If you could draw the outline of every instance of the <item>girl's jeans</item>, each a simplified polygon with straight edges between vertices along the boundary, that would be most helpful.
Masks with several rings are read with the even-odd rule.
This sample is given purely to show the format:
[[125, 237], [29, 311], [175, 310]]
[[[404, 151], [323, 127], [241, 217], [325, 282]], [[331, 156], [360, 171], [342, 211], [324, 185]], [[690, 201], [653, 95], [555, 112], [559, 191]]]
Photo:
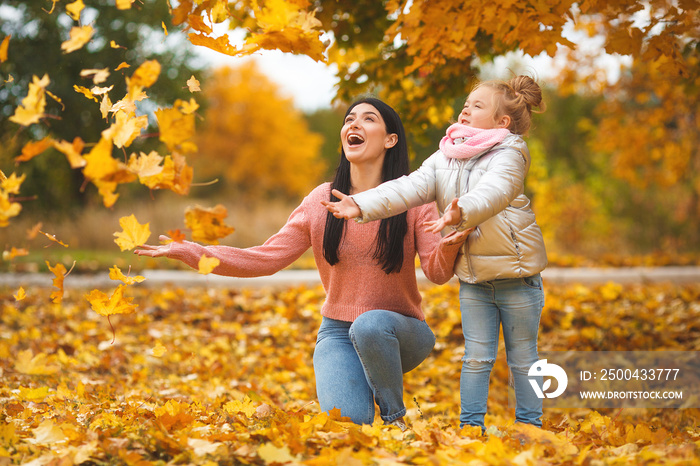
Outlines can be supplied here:
[[405, 415], [406, 411], [403, 401], [403, 374], [417, 367], [431, 352], [435, 342], [434, 334], [425, 322], [395, 312], [383, 310], [372, 310], [362, 314], [352, 323], [324, 317], [318, 333], [313, 359], [318, 399], [323, 412], [339, 407], [342, 416], [350, 417], [353, 422], [359, 424], [372, 424], [375, 415], [374, 400], [376, 399], [382, 420], [389, 422]]
[[[544, 295], [541, 276], [538, 274], [530, 277], [513, 279], [502, 279], [474, 284], [460, 282], [460, 301], [465, 347], [460, 383], [461, 409], [460, 426], [469, 425], [484, 427], [484, 418], [486, 413], [490, 374], [497, 355], [500, 328], [502, 324], [507, 360], [513, 379], [516, 402], [515, 416], [517, 421], [542, 427], [542, 400], [538, 398], [528, 380], [528, 369], [538, 360], [537, 339], [541, 312], [544, 305]], [[540, 376], [536, 382], [541, 386], [542, 381]]]

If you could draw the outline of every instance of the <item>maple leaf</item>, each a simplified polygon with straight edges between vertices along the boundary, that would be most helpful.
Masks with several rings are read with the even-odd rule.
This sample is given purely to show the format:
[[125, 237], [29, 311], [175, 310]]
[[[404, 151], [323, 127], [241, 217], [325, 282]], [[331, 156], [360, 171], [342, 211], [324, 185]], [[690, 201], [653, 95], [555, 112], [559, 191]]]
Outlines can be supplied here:
[[82, 151], [85, 145], [84, 141], [80, 137], [76, 137], [72, 143], [61, 140], [53, 140], [52, 144], [54, 148], [65, 155], [72, 169], [84, 167], [87, 163], [82, 155]]
[[10, 261], [14, 259], [16, 257], [22, 256], [26, 256], [30, 253], [27, 249], [23, 248], [18, 249], [14, 247], [13, 247], [8, 251], [3, 251], [3, 255], [2, 256], [4, 261]]
[[200, 82], [196, 79], [194, 75], [192, 75], [190, 79], [187, 81], [187, 85], [190, 92], [197, 92], [201, 91], [200, 84]]
[[18, 194], [22, 183], [23, 183], [26, 178], [26, 174], [22, 174], [19, 178], [14, 172], [8, 177], [4, 177], [0, 183], [0, 189], [9, 194]]
[[169, 238], [170, 238], [166, 243], [167, 245], [167, 242], [176, 242], [180, 243], [184, 241], [186, 238], [185, 234], [178, 229], [174, 229], [176, 230], [168, 230], [166, 233]]
[[130, 78], [127, 78], [127, 85], [129, 88], [136, 87], [147, 88], [153, 85], [158, 79], [161, 69], [160, 63], [156, 60], [150, 60], [141, 64], [136, 70]]
[[109, 72], [109, 68], [105, 68], [101, 69], [85, 69], [81, 70], [80, 75], [82, 77], [88, 77], [92, 76], [93, 84], [97, 85], [102, 83], [106, 81], [110, 74]]
[[198, 273], [205, 275], [211, 273], [220, 263], [220, 259], [213, 257], [208, 257], [203, 254], [198, 263]]
[[66, 11], [71, 18], [76, 21], [80, 21], [80, 15], [81, 11], [86, 7], [82, 0], [77, 0], [72, 3], [66, 4]]
[[188, 38], [193, 45], [199, 45], [230, 56], [245, 55], [244, 51], [235, 47], [230, 44], [228, 35], [224, 35], [217, 38], [212, 38], [200, 33], [189, 33]]
[[0, 190], [0, 227], [5, 227], [9, 225], [9, 219], [16, 216], [21, 212], [22, 208], [21, 204], [11, 201], [8, 194], [4, 190]]
[[15, 370], [19, 373], [31, 375], [49, 375], [58, 372], [59, 368], [58, 366], [47, 365], [47, 354], [41, 353], [34, 355], [31, 349], [26, 349], [28, 350], [21, 351], [17, 354], [15, 364]]
[[241, 401], [237, 400], [227, 402], [223, 407], [225, 412], [232, 415], [242, 413], [249, 418], [253, 416], [256, 412], [256, 408], [253, 401], [247, 396]]
[[63, 298], [64, 292], [64, 280], [66, 275], [68, 271], [62, 263], [57, 263], [53, 268], [47, 260], [46, 264], [49, 269], [55, 276], [53, 280], [53, 286], [58, 290], [53, 291], [50, 297], [53, 303], [57, 304], [61, 302]]
[[46, 73], [40, 80], [37, 76], [33, 76], [33, 80], [29, 85], [28, 95], [23, 99], [21, 105], [17, 107], [13, 116], [10, 117], [9, 120], [24, 126], [28, 126], [34, 123], [38, 123], [43, 116], [46, 104], [45, 89], [51, 81]]
[[107, 316], [118, 314], [126, 314], [133, 313], [138, 306], [132, 303], [133, 297], [124, 297], [124, 292], [127, 285], [118, 285], [116, 290], [109, 296], [105, 293], [97, 289], [94, 289], [84, 297], [89, 301], [92, 309], [100, 315]]
[[175, 103], [175, 107], [171, 108], [160, 109], [154, 112], [159, 123], [160, 133], [159, 138], [172, 152], [179, 148], [194, 135], [195, 129], [195, 122], [193, 114], [185, 114], [176, 107], [183, 105], [182, 101], [178, 99]]
[[56, 236], [42, 231], [39, 231], [39, 233], [41, 233], [47, 237], [50, 240], [55, 243], [67, 248], [69, 246], [56, 238]]
[[0, 63], [7, 61], [8, 57], [8, 52], [9, 44], [11, 37], [11, 35], [7, 35], [0, 43]]
[[193, 241], [202, 242], [209, 244], [218, 244], [218, 239], [225, 237], [234, 232], [235, 229], [225, 224], [224, 220], [228, 214], [227, 210], [224, 206], [220, 204], [212, 208], [205, 208], [198, 206], [187, 208], [185, 212], [185, 224], [192, 232], [192, 237]]
[[70, 39], [61, 43], [61, 49], [66, 53], [70, 53], [79, 49], [89, 42], [95, 30], [89, 25], [88, 26], [76, 27], [72, 27], [70, 31]]
[[118, 266], [115, 265], [110, 269], [109, 278], [113, 280], [117, 280], [122, 281], [125, 285], [130, 285], [143, 282], [146, 278], [142, 276], [129, 277], [124, 275]]
[[115, 69], [115, 71], [118, 71], [122, 69], [128, 68], [131, 66], [127, 63], [125, 62], [121, 62]]
[[89, 89], [83, 86], [74, 85], [73, 87], [75, 91], [82, 94], [89, 99], [90, 99], [96, 102], [98, 101], [97, 97], [93, 94], [92, 90]]
[[121, 217], [119, 223], [123, 230], [124, 231], [114, 233], [115, 238], [115, 243], [120, 246], [121, 251], [129, 250], [141, 245], [145, 244], [151, 234], [149, 226], [149, 222], [143, 225], [139, 224], [134, 214], [127, 217]]
[[16, 294], [13, 295], [16, 301], [21, 301], [25, 299], [26, 297], [26, 293], [23, 287], [21, 287], [17, 290]]
[[14, 158], [15, 163], [25, 162], [30, 160], [38, 155], [42, 153], [50, 147], [52, 147], [53, 139], [49, 136], [47, 136], [42, 139], [38, 141], [31, 141], [25, 144], [22, 149], [21, 155]]
[[115, 122], [107, 129], [102, 132], [102, 138], [111, 140], [117, 148], [127, 147], [132, 143], [134, 139], [140, 135], [142, 129], [148, 128], [148, 118], [146, 115], [135, 117], [128, 113], [123, 111], [117, 111], [115, 114]]

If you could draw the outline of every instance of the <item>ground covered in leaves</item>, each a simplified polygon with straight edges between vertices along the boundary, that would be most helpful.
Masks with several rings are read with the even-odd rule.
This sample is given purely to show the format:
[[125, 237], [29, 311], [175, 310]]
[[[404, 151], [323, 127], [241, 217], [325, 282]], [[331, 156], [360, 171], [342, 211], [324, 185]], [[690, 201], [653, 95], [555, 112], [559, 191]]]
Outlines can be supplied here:
[[[294, 288], [281, 290], [155, 289], [132, 287], [129, 292], [138, 308], [134, 314], [104, 317], [91, 310], [83, 290], [67, 289], [61, 304], [51, 304], [50, 289], [28, 289], [23, 300], [13, 298], [14, 289], [0, 292], [0, 464], [57, 465], [84, 464], [305, 464], [309, 465], [416, 464], [696, 464], [700, 455], [700, 411], [696, 409], [546, 410], [544, 429], [514, 424], [507, 393], [508, 375], [502, 348], [492, 376], [487, 435], [474, 428], [458, 428], [459, 376], [463, 346], [456, 285], [424, 288], [424, 308], [439, 341], [429, 359], [405, 378], [405, 397], [410, 428], [405, 432], [377, 421], [373, 426], [357, 426], [342, 420], [337, 413], [321, 413], [316, 402], [312, 358], [323, 295], [321, 288]], [[547, 302], [541, 323], [540, 350], [700, 350], [700, 286], [645, 285], [624, 287], [610, 284], [596, 287], [573, 285], [547, 287]]]

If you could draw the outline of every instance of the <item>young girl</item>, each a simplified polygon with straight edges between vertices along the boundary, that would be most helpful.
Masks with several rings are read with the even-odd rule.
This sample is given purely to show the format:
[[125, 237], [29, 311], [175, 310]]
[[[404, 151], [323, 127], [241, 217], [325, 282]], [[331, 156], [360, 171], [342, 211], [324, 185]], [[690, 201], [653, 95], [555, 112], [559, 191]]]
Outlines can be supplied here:
[[426, 224], [430, 231], [439, 231], [448, 224], [458, 231], [475, 228], [466, 241], [455, 266], [455, 272], [460, 280], [460, 300], [465, 347], [461, 377], [461, 405], [460, 426], [472, 425], [484, 427], [490, 374], [497, 354], [499, 330], [502, 325], [508, 365], [513, 375], [516, 398], [516, 421], [541, 426], [542, 402], [536, 395], [528, 380], [528, 368], [538, 360], [537, 341], [539, 323], [544, 297], [540, 272], [546, 267], [547, 261], [543, 238], [524, 192], [524, 181], [530, 165], [529, 151], [521, 136], [530, 128], [532, 110], [543, 107], [540, 87], [528, 76], [516, 76], [507, 82], [489, 81], [481, 83], [469, 95], [457, 123], [449, 127], [438, 151], [426, 160], [419, 169], [411, 174], [350, 197], [334, 191], [340, 202], [323, 204], [337, 217], [354, 218], [364, 222], [395, 215], [409, 208], [435, 201], [444, 216], [437, 221]]
[[373, 423], [375, 415], [375, 400], [379, 407], [382, 420], [404, 429], [403, 374], [417, 367], [431, 352], [436, 338], [425, 321], [415, 274], [415, 255], [419, 255], [422, 268], [428, 278], [437, 283], [445, 283], [452, 277], [454, 262], [468, 232], [456, 232], [444, 238], [438, 234], [425, 231], [423, 224], [438, 220], [437, 209], [433, 206], [418, 207], [392, 219], [365, 225], [338, 219], [324, 209], [320, 201], [338, 200], [330, 194], [333, 188], [356, 194], [409, 172], [408, 152], [404, 129], [398, 114], [388, 105], [372, 97], [356, 101], [348, 108], [340, 134], [342, 149], [335, 179], [314, 189], [294, 211], [282, 229], [260, 246], [244, 249], [222, 246], [203, 246], [189, 241], [156, 246], [144, 245], [135, 252], [140, 255], [178, 259], [195, 268], [202, 255], [217, 258], [222, 262], [213, 272], [220, 275], [247, 277], [273, 274], [294, 262], [311, 247], [327, 297], [320, 312], [323, 316], [313, 357], [317, 393], [322, 411], [337, 408], [355, 423]]

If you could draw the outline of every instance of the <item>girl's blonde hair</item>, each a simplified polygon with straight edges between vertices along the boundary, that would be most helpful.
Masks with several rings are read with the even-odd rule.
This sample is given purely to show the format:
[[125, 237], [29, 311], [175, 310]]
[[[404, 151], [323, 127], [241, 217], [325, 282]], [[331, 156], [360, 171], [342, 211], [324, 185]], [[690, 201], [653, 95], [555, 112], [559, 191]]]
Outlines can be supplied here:
[[507, 81], [499, 80], [490, 80], [479, 83], [474, 89], [484, 86], [496, 89], [495, 110], [494, 118], [506, 115], [510, 117], [511, 121], [507, 129], [517, 135], [526, 135], [531, 127], [531, 112], [542, 113], [546, 108], [542, 98], [542, 90], [532, 77], [524, 75], [518, 75]]

